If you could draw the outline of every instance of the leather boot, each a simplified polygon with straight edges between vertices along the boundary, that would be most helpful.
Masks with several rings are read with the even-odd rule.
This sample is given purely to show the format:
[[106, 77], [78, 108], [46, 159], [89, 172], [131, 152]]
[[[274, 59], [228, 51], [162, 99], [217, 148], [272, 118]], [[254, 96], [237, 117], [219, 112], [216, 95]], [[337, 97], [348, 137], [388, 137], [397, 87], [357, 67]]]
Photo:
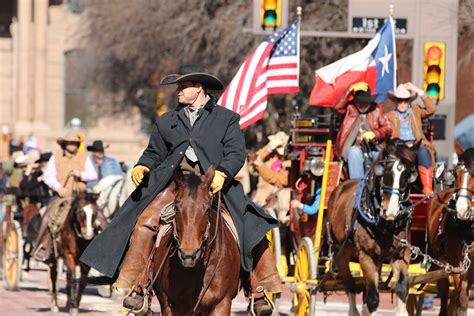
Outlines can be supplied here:
[[47, 234], [49, 219], [50, 208], [46, 208], [45, 212], [42, 218], [39, 231], [32, 250], [31, 252], [34, 259], [38, 261], [45, 262], [47, 261], [50, 255], [50, 250], [49, 239]]
[[124, 307], [134, 310], [139, 310], [143, 305], [143, 296], [140, 284], [135, 284], [139, 275], [145, 268], [148, 261], [154, 245], [154, 238], [158, 231], [161, 212], [165, 206], [174, 201], [174, 197], [172, 188], [168, 187], [154, 198], [154, 199], [143, 212], [138, 219], [131, 237], [128, 250], [121, 267], [120, 273], [118, 278], [114, 285], [117, 288], [130, 288], [134, 287], [134, 290], [124, 299], [123, 303]]
[[428, 195], [433, 193], [432, 182], [433, 184], [433, 168], [432, 166], [428, 168], [427, 168], [423, 166], [418, 166], [418, 169], [420, 178], [423, 188], [422, 192], [424, 193], [422, 194]]
[[269, 248], [267, 239], [265, 236], [253, 250], [252, 253], [254, 261], [254, 265], [250, 282], [252, 294], [254, 299], [253, 308], [256, 315], [272, 315], [273, 311], [272, 307], [266, 300], [264, 292], [278, 293], [282, 293], [282, 283], [276, 265], [274, 257]]

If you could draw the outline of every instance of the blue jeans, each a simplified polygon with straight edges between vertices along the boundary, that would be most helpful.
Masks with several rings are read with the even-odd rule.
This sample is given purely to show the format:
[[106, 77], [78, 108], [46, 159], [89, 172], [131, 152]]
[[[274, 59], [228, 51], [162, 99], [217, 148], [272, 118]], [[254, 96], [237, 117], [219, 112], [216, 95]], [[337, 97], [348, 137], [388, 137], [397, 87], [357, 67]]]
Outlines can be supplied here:
[[[350, 179], [363, 178], [365, 173], [364, 166], [364, 156], [362, 151], [359, 147], [355, 146], [351, 146], [349, 150], [347, 158], [349, 177]], [[379, 153], [374, 151], [370, 153], [373, 160], [377, 158]]]

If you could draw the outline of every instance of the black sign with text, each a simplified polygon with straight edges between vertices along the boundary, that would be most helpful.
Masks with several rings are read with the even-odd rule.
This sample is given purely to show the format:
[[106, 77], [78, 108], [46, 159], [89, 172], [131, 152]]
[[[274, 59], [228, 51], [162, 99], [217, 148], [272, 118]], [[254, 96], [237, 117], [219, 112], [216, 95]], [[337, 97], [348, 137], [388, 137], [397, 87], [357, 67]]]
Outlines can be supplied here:
[[[384, 24], [385, 18], [369, 17], [352, 17], [352, 27], [351, 29], [353, 33], [376, 33]], [[407, 19], [402, 18], [400, 19], [395, 19], [395, 34], [399, 34], [402, 35], [407, 33]]]

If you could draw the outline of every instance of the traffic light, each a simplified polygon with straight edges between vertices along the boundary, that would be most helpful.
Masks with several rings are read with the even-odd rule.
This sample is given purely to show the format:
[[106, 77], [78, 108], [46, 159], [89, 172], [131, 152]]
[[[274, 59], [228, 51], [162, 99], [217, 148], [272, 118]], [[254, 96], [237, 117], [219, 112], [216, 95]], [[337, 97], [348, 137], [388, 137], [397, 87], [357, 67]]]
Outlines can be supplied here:
[[281, 0], [261, 0], [261, 7], [260, 20], [262, 28], [264, 31], [266, 27], [270, 27], [274, 29], [278, 28], [281, 24]]
[[424, 90], [431, 99], [438, 100], [444, 100], [444, 88], [445, 66], [445, 44], [443, 43], [428, 42], [424, 44], [425, 63], [424, 64]]

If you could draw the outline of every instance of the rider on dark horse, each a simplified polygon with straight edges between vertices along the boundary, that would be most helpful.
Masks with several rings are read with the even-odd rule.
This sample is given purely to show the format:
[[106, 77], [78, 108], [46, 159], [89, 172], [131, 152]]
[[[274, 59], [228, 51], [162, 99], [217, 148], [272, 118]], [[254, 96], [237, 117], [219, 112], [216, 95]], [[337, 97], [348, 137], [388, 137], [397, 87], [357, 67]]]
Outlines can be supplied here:
[[[363, 141], [369, 142], [376, 141], [383, 141], [386, 135], [390, 135], [392, 131], [391, 125], [384, 114], [383, 106], [375, 102], [375, 96], [371, 95], [370, 88], [366, 82], [361, 81], [350, 86], [344, 94], [339, 99], [333, 108], [344, 118], [341, 127], [336, 139], [335, 149], [334, 153], [339, 159], [343, 159], [347, 162], [349, 175], [349, 179], [363, 178], [364, 174], [367, 170], [364, 170], [364, 159], [363, 150], [361, 149]], [[376, 150], [368, 153], [373, 156], [372, 160], [376, 158]]]
[[281, 292], [281, 281], [265, 235], [267, 231], [277, 226], [277, 221], [266, 214], [245, 196], [242, 185], [233, 178], [244, 164], [246, 153], [245, 140], [239, 126], [239, 115], [216, 104], [215, 98], [207, 90], [221, 90], [224, 85], [204, 67], [199, 65], [180, 66], [176, 73], [167, 76], [161, 81], [163, 85], [177, 84], [176, 92], [179, 104], [177, 108], [163, 115], [155, 122], [148, 146], [132, 171], [132, 178], [137, 188], [122, 207], [107, 228], [88, 247], [81, 258], [82, 261], [109, 277], [118, 277], [115, 284], [116, 288], [134, 288], [135, 293], [124, 300], [124, 306], [133, 310], [139, 309], [143, 304], [143, 284], [136, 284], [138, 276], [144, 269], [154, 244], [153, 238], [158, 230], [160, 215], [156, 210], [164, 207], [172, 194], [170, 184], [176, 169], [180, 168], [184, 174], [192, 174], [203, 175], [209, 167], [215, 166], [216, 172], [211, 184], [211, 189], [214, 194], [222, 192], [223, 201], [230, 212], [237, 230], [241, 251], [241, 265], [244, 270], [251, 273], [251, 290], [254, 295], [256, 312], [261, 315], [271, 313], [271, 309], [265, 302], [261, 289], [275, 293]]
[[69, 132], [64, 137], [57, 140], [61, 148], [50, 157], [47, 167], [44, 172], [44, 176], [43, 181], [54, 191], [55, 196], [49, 203], [46, 211], [42, 218], [40, 229], [32, 252], [35, 259], [42, 261], [46, 261], [50, 255], [47, 235], [46, 233], [50, 219], [51, 211], [57, 216], [61, 216], [55, 212], [60, 210], [65, 201], [69, 201], [69, 206], [74, 195], [86, 193], [86, 182], [97, 179], [97, 174], [91, 162], [88, 158], [86, 153], [78, 151], [80, 140], [76, 132]]

